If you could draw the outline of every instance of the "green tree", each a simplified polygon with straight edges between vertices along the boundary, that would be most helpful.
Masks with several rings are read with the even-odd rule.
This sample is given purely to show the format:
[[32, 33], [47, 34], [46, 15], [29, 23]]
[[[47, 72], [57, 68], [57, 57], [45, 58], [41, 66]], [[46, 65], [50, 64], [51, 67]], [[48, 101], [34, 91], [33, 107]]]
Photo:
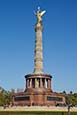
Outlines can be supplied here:
[[2, 90], [1, 92], [0, 90], [0, 106], [2, 106], [8, 104], [9, 105], [12, 100], [12, 98], [13, 92], [9, 91]]
[[0, 106], [3, 106], [4, 104], [4, 96], [1, 90], [0, 95]]

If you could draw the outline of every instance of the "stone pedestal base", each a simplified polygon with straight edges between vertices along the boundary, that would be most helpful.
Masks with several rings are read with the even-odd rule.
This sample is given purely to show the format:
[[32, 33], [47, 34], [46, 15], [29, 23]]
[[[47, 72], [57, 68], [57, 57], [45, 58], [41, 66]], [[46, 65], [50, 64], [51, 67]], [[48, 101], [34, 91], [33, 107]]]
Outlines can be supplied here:
[[13, 104], [16, 105], [21, 105], [25, 106], [23, 105], [30, 106], [51, 106], [49, 105], [53, 106], [59, 104], [64, 105], [65, 103], [65, 96], [61, 94], [53, 92], [51, 89], [51, 78], [53, 77], [47, 74], [30, 74], [25, 76], [26, 80], [26, 88], [24, 92], [16, 93], [13, 97]]
[[37, 91], [31, 92], [32, 91], [28, 92], [24, 92], [15, 94], [13, 98], [13, 105], [20, 106], [18, 105], [23, 106], [52, 106], [61, 105], [65, 105], [65, 97], [62, 95], [58, 93], [52, 92], [48, 91], [50, 92], [44, 93], [46, 92], [42, 93], [40, 92], [38, 93]]

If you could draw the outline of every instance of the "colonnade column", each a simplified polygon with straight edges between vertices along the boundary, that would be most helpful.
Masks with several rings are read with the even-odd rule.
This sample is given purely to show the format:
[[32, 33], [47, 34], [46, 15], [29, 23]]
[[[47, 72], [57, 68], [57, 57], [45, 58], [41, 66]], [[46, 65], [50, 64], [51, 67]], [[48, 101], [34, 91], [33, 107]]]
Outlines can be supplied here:
[[27, 79], [27, 88], [29, 88], [29, 79]]
[[51, 89], [51, 81], [52, 80], [48, 79], [48, 89]]
[[43, 87], [42, 78], [40, 80], [40, 88], [42, 88]]
[[35, 80], [35, 88], [38, 88], [38, 81], [36, 77]]
[[30, 88], [32, 88], [32, 79], [30, 79]]

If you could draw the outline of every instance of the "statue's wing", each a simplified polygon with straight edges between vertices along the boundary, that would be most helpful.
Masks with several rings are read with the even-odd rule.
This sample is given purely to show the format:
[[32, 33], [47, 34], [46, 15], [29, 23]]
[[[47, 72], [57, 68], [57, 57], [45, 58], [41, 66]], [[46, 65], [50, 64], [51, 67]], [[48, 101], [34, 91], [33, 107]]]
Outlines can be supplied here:
[[46, 11], [45, 10], [41, 12], [41, 17]]
[[37, 15], [37, 14], [34, 10], [34, 14]]

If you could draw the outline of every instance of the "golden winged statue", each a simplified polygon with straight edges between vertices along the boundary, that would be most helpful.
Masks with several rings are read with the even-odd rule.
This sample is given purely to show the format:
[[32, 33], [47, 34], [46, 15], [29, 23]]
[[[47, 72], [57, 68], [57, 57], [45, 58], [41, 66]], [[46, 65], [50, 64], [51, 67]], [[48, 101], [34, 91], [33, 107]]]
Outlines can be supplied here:
[[42, 17], [41, 19], [42, 15], [46, 12], [45, 10], [43, 11], [40, 10], [40, 7], [38, 7], [38, 9], [37, 13], [34, 14], [38, 17], [37, 18], [38, 23], [41, 23], [42, 21]]

